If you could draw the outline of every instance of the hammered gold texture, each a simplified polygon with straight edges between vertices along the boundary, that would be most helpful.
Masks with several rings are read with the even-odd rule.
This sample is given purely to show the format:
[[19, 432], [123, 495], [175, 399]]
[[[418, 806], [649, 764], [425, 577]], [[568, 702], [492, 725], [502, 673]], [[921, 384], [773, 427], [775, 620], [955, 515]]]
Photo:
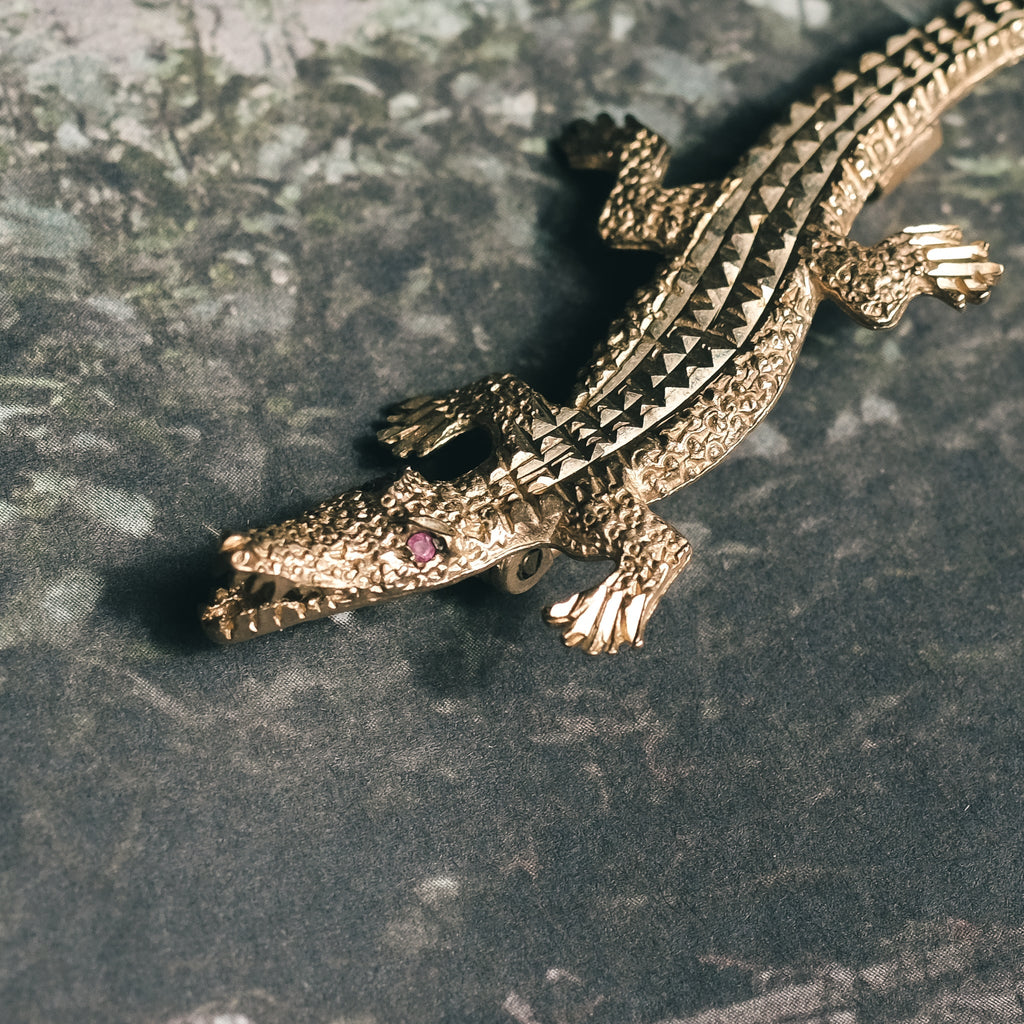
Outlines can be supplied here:
[[707, 389], [660, 435], [659, 444], [639, 446], [630, 466], [632, 487], [648, 502], [667, 496], [692, 481], [719, 462], [763, 417], [775, 403], [791, 373], [814, 313], [814, 285], [804, 267], [797, 267], [792, 279], [783, 287], [770, 319], [760, 331], [760, 338], [752, 350], [737, 358], [734, 375]]
[[714, 467], [770, 411], [789, 378], [817, 305], [827, 298], [869, 328], [893, 327], [916, 295], [932, 295], [957, 308], [984, 300], [1003, 271], [982, 242], [964, 243], [960, 228], [943, 224], [914, 225], [871, 247], [847, 239], [854, 219], [872, 193], [892, 188], [933, 151], [939, 139], [939, 116], [987, 75], [1024, 57], [1024, 6], [1017, 0], [966, 0], [951, 15], [895, 36], [790, 109], [721, 181], [664, 188], [670, 146], [630, 116], [621, 126], [607, 115], [569, 125], [560, 142], [570, 167], [612, 173], [617, 177], [599, 221], [601, 234], [611, 246], [657, 251], [666, 259], [651, 285], [640, 290], [581, 372], [572, 405], [556, 406], [510, 375], [492, 376], [443, 396], [413, 398], [396, 408], [378, 437], [401, 457], [426, 455], [476, 425], [490, 433], [494, 453], [480, 467], [452, 482], [432, 483], [411, 469], [381, 493], [351, 492], [293, 521], [227, 538], [222, 550], [235, 575], [202, 615], [212, 638], [229, 643], [313, 618], [456, 582], [501, 565], [497, 578], [516, 594], [530, 588], [551, 562], [529, 552], [554, 549], [580, 559], [609, 559], [616, 566], [600, 585], [556, 603], [546, 614], [568, 644], [594, 654], [642, 644], [644, 629], [662, 596], [692, 556], [688, 541], [647, 507]]

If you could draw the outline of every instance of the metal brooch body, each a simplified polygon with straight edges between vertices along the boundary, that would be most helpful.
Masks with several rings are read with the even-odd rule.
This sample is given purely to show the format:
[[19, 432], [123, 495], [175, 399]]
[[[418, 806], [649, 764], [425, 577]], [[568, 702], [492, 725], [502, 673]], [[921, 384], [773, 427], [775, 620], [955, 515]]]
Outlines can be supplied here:
[[599, 585], [555, 604], [545, 614], [567, 643], [594, 654], [639, 645], [657, 603], [692, 556], [689, 542], [649, 506], [693, 481], [721, 460], [769, 412], [789, 378], [815, 310], [826, 297], [869, 328], [895, 326], [913, 297], [930, 294], [957, 308], [984, 300], [1002, 271], [981, 242], [964, 243], [959, 228], [941, 223], [912, 226], [868, 248], [847, 239], [856, 215], [873, 192], [890, 190], [940, 144], [939, 116], [984, 77], [1024, 56], [1024, 1], [968, 0], [947, 17], [895, 37], [790, 109], [723, 181], [668, 189], [661, 186], [670, 155], [667, 142], [629, 117], [621, 126], [606, 116], [569, 126], [560, 142], [571, 167], [614, 173], [615, 183], [600, 219], [600, 232], [612, 247], [655, 250], [666, 258], [653, 283], [639, 292], [581, 374], [571, 405], [554, 405], [512, 375], [492, 376], [439, 397], [414, 398], [397, 407], [378, 437], [401, 458], [428, 454], [471, 427], [482, 426], [493, 440], [493, 454], [480, 467], [452, 481], [432, 482], [410, 468], [383, 491], [352, 490], [291, 521], [227, 537], [221, 548], [234, 576], [201, 613], [205, 629], [217, 642], [241, 641], [311, 619], [450, 584], [487, 571], [512, 594], [530, 589], [561, 551], [576, 559], [609, 559], [615, 567]]

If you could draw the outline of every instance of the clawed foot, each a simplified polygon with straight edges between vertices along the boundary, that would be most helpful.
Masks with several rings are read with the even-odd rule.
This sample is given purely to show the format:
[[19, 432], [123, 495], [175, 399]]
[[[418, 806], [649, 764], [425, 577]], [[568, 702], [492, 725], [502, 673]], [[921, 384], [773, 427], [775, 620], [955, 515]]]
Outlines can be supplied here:
[[620, 645], [642, 646], [644, 628], [656, 602], [651, 593], [643, 591], [632, 595], [616, 584], [614, 572], [609, 579], [582, 594], [575, 594], [548, 609], [544, 615], [550, 624], [562, 627], [563, 638], [566, 645], [580, 647], [589, 654], [616, 653]]
[[898, 323], [911, 300], [920, 295], [933, 295], [957, 309], [986, 300], [1004, 267], [988, 260], [988, 246], [982, 242], [963, 243], [962, 231], [954, 225], [925, 224], [907, 228], [872, 247], [865, 247], [849, 240], [827, 235], [813, 241], [809, 250], [810, 270], [826, 293], [842, 308], [860, 322], [874, 329], [891, 327]]
[[618, 167], [622, 152], [636, 136], [641, 127], [638, 121], [630, 115], [626, 116], [624, 125], [620, 127], [609, 114], [601, 113], [594, 121], [576, 120], [566, 127], [558, 143], [572, 168], [609, 171], [614, 172]]
[[953, 307], [963, 309], [967, 303], [979, 303], [985, 301], [1004, 270], [1003, 265], [988, 261], [988, 244], [978, 241], [963, 245], [961, 229], [947, 225], [920, 225], [907, 228], [905, 232], [910, 243], [921, 250], [925, 259], [923, 270], [931, 282], [931, 292]]
[[446, 397], [418, 396], [410, 399], [395, 407], [387, 419], [388, 426], [378, 432], [378, 439], [393, 450], [398, 457], [424, 456], [434, 451], [466, 429], [466, 424], [453, 408], [450, 399]]

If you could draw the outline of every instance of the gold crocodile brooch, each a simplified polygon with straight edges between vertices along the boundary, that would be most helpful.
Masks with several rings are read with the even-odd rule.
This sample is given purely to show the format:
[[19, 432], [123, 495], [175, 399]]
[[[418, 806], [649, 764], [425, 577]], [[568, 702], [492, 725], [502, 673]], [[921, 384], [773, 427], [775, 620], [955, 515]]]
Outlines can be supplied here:
[[560, 551], [578, 559], [610, 559], [615, 566], [601, 584], [557, 603], [545, 613], [569, 644], [594, 654], [639, 645], [658, 602], [692, 555], [688, 541], [649, 505], [690, 483], [719, 462], [768, 413], [788, 380], [815, 310], [826, 297], [869, 328], [892, 327], [917, 295], [932, 295], [957, 308], [985, 300], [1002, 270], [981, 242], [964, 243], [958, 227], [935, 224], [912, 226], [869, 248], [847, 240], [855, 217], [871, 194], [893, 187], [940, 145], [939, 116], [987, 75], [1024, 57], [1024, 1], [967, 0], [950, 16], [898, 35], [792, 107], [720, 182], [663, 188], [669, 157], [668, 143], [630, 117], [620, 127], [607, 115], [569, 125], [560, 143], [571, 167], [612, 172], [617, 178], [600, 218], [600, 233], [612, 247], [654, 250], [666, 257], [653, 283], [639, 292], [584, 370], [571, 405], [554, 405], [512, 375], [492, 376], [442, 396], [411, 398], [395, 410], [378, 437], [400, 457], [423, 456], [477, 425], [490, 433], [494, 452], [481, 466], [451, 481], [432, 482], [411, 468], [383, 490], [352, 490], [289, 522], [226, 537], [221, 548], [234, 576], [202, 612], [204, 627], [219, 642], [239, 641], [323, 616], [446, 585], [487, 571], [512, 594], [528, 590]]

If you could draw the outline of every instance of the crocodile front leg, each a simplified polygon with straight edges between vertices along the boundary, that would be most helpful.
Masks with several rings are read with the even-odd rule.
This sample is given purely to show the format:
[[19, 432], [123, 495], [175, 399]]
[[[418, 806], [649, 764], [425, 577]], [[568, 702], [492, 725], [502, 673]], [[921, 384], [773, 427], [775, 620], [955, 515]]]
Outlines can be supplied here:
[[488, 377], [440, 396], [424, 396], [412, 398], [398, 405], [387, 418], [388, 426], [378, 432], [378, 439], [402, 458], [427, 455], [474, 426], [481, 426], [489, 432], [496, 446], [509, 443], [509, 431], [517, 425], [521, 426], [541, 413], [551, 414], [551, 408], [544, 398], [522, 381], [509, 373]]
[[909, 227], [870, 248], [825, 234], [817, 235], [803, 251], [811, 273], [824, 293], [857, 321], [872, 328], [890, 328], [899, 321], [911, 300], [918, 295], [932, 295], [959, 309], [986, 300], [1003, 270], [1002, 265], [988, 261], [988, 245], [982, 242], [963, 243], [960, 228], [950, 225], [920, 225]]
[[545, 614], [549, 623], [561, 627], [565, 643], [593, 654], [615, 653], [620, 645], [642, 646], [644, 630], [661, 597], [689, 561], [692, 549], [687, 539], [627, 491], [614, 494], [596, 494], [567, 518], [556, 539], [559, 547], [574, 557], [591, 559], [604, 557], [616, 560], [616, 568], [597, 587], [573, 595], [549, 608]]

